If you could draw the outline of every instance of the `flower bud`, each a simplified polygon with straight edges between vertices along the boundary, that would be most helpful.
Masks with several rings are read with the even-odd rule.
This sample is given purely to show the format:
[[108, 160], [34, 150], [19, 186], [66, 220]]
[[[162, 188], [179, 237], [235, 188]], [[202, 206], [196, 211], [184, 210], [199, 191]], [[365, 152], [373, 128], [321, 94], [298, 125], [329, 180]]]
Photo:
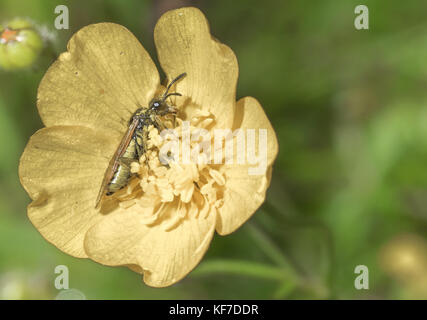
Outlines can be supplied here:
[[43, 43], [42, 39], [31, 22], [25, 19], [19, 19], [14, 19], [3, 26], [0, 26], [0, 68], [7, 70], [14, 70], [31, 66], [38, 57], [43, 47]]

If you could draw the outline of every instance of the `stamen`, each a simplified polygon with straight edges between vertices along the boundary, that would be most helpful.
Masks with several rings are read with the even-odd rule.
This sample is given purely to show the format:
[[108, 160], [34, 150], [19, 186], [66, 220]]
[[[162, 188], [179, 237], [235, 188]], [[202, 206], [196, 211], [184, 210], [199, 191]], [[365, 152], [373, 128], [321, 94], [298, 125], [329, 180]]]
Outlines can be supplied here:
[[[161, 224], [164, 231], [169, 231], [176, 227], [185, 219], [193, 217], [207, 218], [209, 214], [214, 214], [215, 210], [223, 205], [223, 187], [226, 182], [224, 175], [219, 171], [211, 166], [209, 162], [211, 156], [204, 153], [195, 154], [197, 163], [180, 163], [178, 156], [167, 164], [163, 164], [159, 159], [160, 150], [167, 141], [162, 138], [156, 128], [151, 125], [148, 129], [148, 139], [145, 152], [138, 161], [131, 164], [131, 171], [135, 176], [128, 185], [126, 192], [122, 193], [127, 196], [118, 197], [119, 201], [124, 202], [119, 206], [126, 207], [138, 204], [141, 208], [143, 216], [141, 222], [147, 225]], [[215, 122], [214, 118], [209, 112], [199, 109], [191, 120], [190, 131], [206, 127]], [[175, 131], [179, 141], [179, 145], [182, 146], [183, 119], [177, 117]], [[197, 150], [199, 141], [190, 141], [190, 151]], [[152, 210], [149, 208], [158, 208]]]

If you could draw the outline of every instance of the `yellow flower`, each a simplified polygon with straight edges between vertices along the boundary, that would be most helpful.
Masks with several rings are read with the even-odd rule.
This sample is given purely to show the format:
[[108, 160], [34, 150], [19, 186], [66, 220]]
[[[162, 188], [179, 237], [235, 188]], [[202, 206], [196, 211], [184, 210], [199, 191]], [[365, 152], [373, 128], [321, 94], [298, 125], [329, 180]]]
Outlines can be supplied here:
[[[159, 152], [164, 142], [156, 129], [150, 128], [147, 152], [130, 169], [137, 174], [125, 188], [117, 192], [99, 209], [95, 209], [95, 202], [107, 166], [128, 127], [129, 120], [138, 106], [147, 106], [152, 98], [164, 92], [156, 66], [136, 38], [124, 27], [110, 23], [89, 25], [76, 33], [69, 42], [67, 51], [50, 67], [39, 86], [37, 106], [45, 127], [32, 136], [22, 156], [19, 170], [21, 182], [33, 201], [28, 208], [28, 215], [32, 223], [47, 240], [63, 251], [76, 257], [89, 258], [109, 266], [126, 266], [144, 275], [144, 282], [151, 286], [161, 287], [170, 285], [180, 280], [198, 264], [208, 247], [215, 230], [223, 236], [235, 231], [251, 216], [264, 201], [271, 175], [271, 167], [279, 148], [274, 131], [261, 106], [253, 97], [247, 97], [234, 101], [238, 72], [237, 60], [232, 50], [211, 37], [205, 16], [196, 8], [183, 8], [167, 12], [161, 17], [155, 28], [154, 37], [160, 63], [169, 80], [184, 72], [188, 75], [176, 84], [175, 91], [183, 95], [170, 100], [179, 111], [176, 121], [179, 141], [187, 121], [191, 130], [203, 127], [208, 133], [218, 128], [265, 129], [267, 133], [267, 165], [262, 174], [254, 175], [247, 174], [251, 164], [218, 164], [171, 161], [165, 166], [159, 160]], [[195, 150], [193, 141], [189, 149]]]

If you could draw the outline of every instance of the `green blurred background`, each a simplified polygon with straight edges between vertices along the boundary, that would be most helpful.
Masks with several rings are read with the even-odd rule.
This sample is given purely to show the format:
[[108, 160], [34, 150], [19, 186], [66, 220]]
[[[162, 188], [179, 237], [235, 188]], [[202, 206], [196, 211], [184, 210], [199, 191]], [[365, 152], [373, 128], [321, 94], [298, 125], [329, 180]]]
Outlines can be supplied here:
[[[427, 4], [421, 1], [377, 0], [325, 0], [321, 1], [293, 0], [260, 2], [255, 0], [176, 1], [110, 0], [106, 1], [0, 0], [0, 21], [6, 21], [16, 17], [26, 17], [53, 32], [52, 44], [31, 68], [0, 73], [0, 299], [54, 299], [59, 292], [54, 285], [56, 265], [67, 265], [70, 272], [70, 287], [79, 290], [89, 299], [354, 299], [427, 299], [427, 58]], [[52, 59], [65, 49], [66, 42], [75, 31], [88, 24], [104, 21], [116, 22], [129, 28], [155, 58], [152, 32], [155, 22], [164, 11], [184, 5], [200, 7], [209, 20], [213, 35], [232, 48], [238, 57], [240, 72], [237, 94], [238, 98], [249, 95], [256, 97], [262, 103], [278, 135], [280, 149], [266, 203], [247, 224], [229, 237], [216, 236], [204, 260], [190, 275], [176, 285], [161, 289], [148, 288], [136, 274], [124, 268], [112, 268], [68, 256], [44, 240], [25, 216], [29, 198], [19, 183], [17, 171], [19, 158], [29, 137], [42, 126], [35, 107], [37, 86]], [[354, 27], [355, 7], [360, 4], [368, 5], [370, 15], [370, 30], [357, 31]], [[70, 30], [54, 30], [55, 6], [66, 4], [70, 12]], [[369, 269], [369, 290], [355, 290], [356, 265], [366, 265]]]

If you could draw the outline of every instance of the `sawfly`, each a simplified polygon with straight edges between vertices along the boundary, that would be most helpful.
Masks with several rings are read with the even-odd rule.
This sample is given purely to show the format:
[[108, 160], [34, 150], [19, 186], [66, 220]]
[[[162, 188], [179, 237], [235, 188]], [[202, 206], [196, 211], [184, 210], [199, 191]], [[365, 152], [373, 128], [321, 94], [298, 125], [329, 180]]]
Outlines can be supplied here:
[[129, 122], [129, 126], [106, 170], [102, 184], [96, 201], [95, 208], [98, 208], [102, 199], [106, 196], [110, 196], [127, 185], [133, 174], [131, 172], [131, 163], [137, 161], [146, 151], [146, 144], [148, 137], [148, 128], [151, 124], [160, 131], [164, 128], [162, 123], [159, 117], [169, 114], [176, 115], [177, 111], [174, 107], [168, 105], [166, 101], [169, 96], [182, 96], [178, 92], [168, 93], [174, 83], [186, 76], [186, 73], [182, 73], [170, 82], [162, 96], [152, 99], [147, 108], [138, 108], [132, 116]]

